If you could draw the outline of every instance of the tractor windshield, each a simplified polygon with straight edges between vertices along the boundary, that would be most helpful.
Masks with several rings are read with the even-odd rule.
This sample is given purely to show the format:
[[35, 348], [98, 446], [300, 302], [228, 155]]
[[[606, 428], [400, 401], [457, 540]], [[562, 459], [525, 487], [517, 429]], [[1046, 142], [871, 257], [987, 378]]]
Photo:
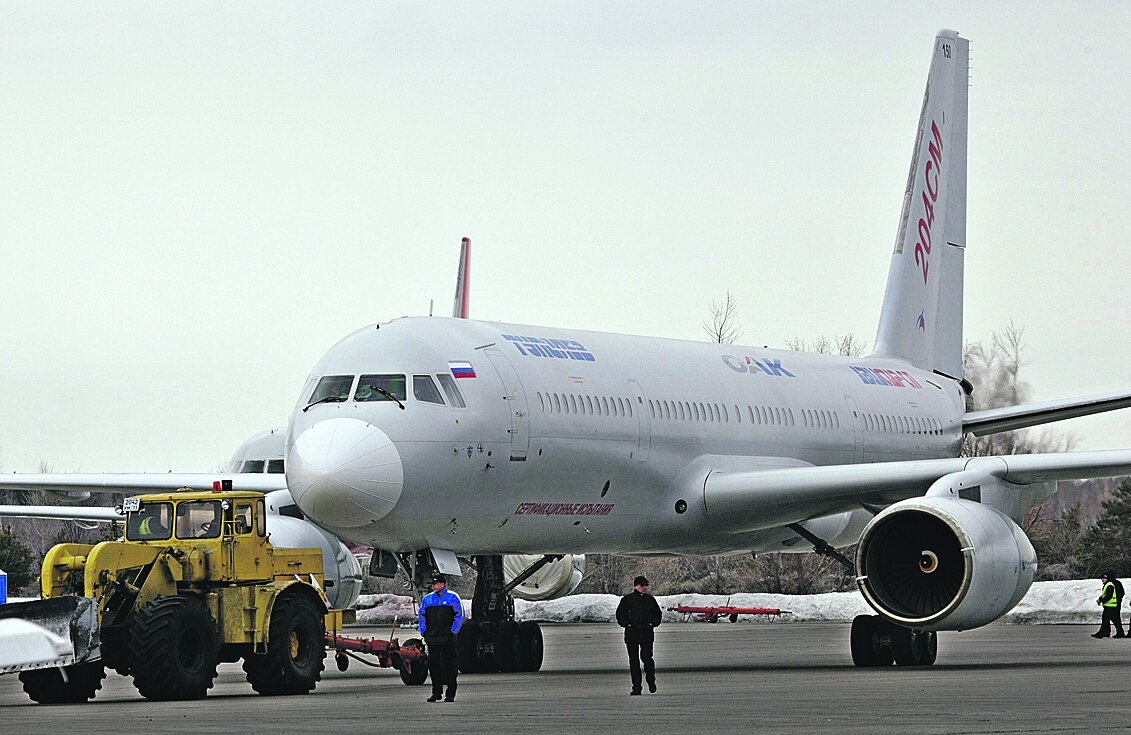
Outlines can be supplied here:
[[172, 505], [167, 502], [155, 502], [142, 504], [138, 511], [129, 513], [127, 521], [126, 538], [132, 541], [166, 540], [170, 538], [172, 526]]
[[223, 510], [220, 501], [190, 501], [178, 503], [176, 513], [176, 536], [180, 539], [216, 538], [220, 536]]

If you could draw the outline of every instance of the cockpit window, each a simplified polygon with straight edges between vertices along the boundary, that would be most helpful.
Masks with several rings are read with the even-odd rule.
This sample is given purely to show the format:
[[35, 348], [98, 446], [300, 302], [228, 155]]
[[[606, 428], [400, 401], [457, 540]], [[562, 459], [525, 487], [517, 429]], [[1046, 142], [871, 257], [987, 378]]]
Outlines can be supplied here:
[[406, 379], [404, 375], [390, 374], [377, 374], [373, 375], [362, 375], [358, 383], [354, 398], [355, 401], [391, 401], [389, 394], [399, 401], [404, 401], [406, 397]]
[[413, 375], [413, 390], [414, 396], [418, 401], [443, 405], [444, 402], [435, 384], [429, 375]]
[[347, 375], [343, 376], [324, 376], [319, 382], [310, 400], [311, 404], [322, 402], [341, 402], [347, 400], [353, 383], [353, 376]]
[[273, 459], [267, 461], [267, 473], [272, 474], [283, 474], [285, 471], [285, 461], [282, 459]]
[[466, 404], [453, 378], [450, 374], [437, 374], [436, 376], [448, 399], [449, 405], [459, 408], [465, 408]]
[[262, 473], [264, 469], [264, 460], [248, 460], [243, 463], [239, 473], [246, 474], [251, 474]]

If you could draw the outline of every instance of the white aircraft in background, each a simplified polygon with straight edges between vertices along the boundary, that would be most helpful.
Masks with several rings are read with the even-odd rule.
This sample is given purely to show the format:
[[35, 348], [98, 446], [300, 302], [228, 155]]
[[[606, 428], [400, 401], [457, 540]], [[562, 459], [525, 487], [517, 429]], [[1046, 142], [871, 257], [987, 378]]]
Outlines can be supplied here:
[[[140, 493], [179, 488], [211, 489], [214, 481], [223, 477], [234, 478], [234, 489], [265, 491], [269, 535], [273, 544], [282, 547], [313, 547], [322, 549], [327, 598], [334, 607], [352, 608], [361, 592], [362, 576], [360, 564], [350, 549], [337, 538], [306, 519], [285, 489], [282, 451], [286, 428], [276, 428], [256, 434], [241, 445], [230, 460], [227, 473], [109, 474], [11, 474], [3, 476], [0, 489], [47, 490], [73, 499], [89, 497], [90, 492]], [[93, 506], [0, 505], [0, 517], [23, 517], [108, 523], [124, 521], [124, 516], [119, 509]]]
[[[541, 635], [536, 625], [514, 623], [512, 585], [528, 573], [560, 569], [553, 595], [573, 589], [576, 555], [591, 552], [647, 555], [802, 551], [807, 543], [852, 567], [865, 598], [878, 615], [858, 617], [852, 626], [851, 655], [858, 666], [929, 665], [936, 656], [936, 631], [976, 628], [999, 618], [1018, 602], [1033, 582], [1037, 556], [1014, 519], [1057, 480], [1131, 474], [1131, 450], [959, 458], [963, 433], [988, 434], [1130, 406], [1131, 392], [982, 411], [967, 411], [970, 387], [962, 375], [963, 256], [965, 244], [968, 41], [950, 30], [937, 34], [875, 346], [869, 357], [844, 357], [463, 319], [403, 318], [366, 327], [338, 342], [313, 368], [290, 420], [283, 451], [286, 485], [301, 513], [337, 537], [376, 548], [371, 570], [388, 574], [404, 568], [420, 592], [432, 570], [459, 574], [457, 556], [471, 557], [478, 573], [471, 617], [460, 634], [461, 668], [537, 669], [541, 663]], [[43, 475], [57, 491], [97, 491], [97, 477]], [[536, 555], [539, 560], [508, 584], [502, 570], [504, 555]], [[854, 563], [834, 550], [858, 542]], [[146, 489], [179, 485], [155, 474]]]

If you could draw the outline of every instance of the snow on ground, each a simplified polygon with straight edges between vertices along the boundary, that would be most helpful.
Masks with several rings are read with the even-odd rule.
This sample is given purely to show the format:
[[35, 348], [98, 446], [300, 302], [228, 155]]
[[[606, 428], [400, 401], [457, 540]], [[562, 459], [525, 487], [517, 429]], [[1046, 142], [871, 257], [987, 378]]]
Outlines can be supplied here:
[[[858, 591], [809, 595], [783, 595], [752, 593], [739, 593], [729, 596], [688, 594], [657, 597], [666, 621], [678, 621], [682, 616], [668, 609], [679, 605], [777, 608], [789, 612], [775, 619], [786, 623], [815, 622], [850, 622], [855, 615], [873, 612]], [[1002, 621], [1009, 624], [1040, 624], [1099, 623], [1100, 611], [1095, 601], [1100, 592], [1100, 583], [1094, 579], [1062, 582], [1036, 582], [1022, 600]], [[516, 614], [520, 620], [562, 623], [591, 622], [615, 622], [615, 611], [619, 598], [613, 595], [581, 594], [544, 602], [516, 601]], [[357, 604], [358, 623], [389, 623], [396, 617], [403, 623], [415, 620], [415, 609], [409, 596], [385, 595], [362, 595]], [[774, 619], [768, 616], [741, 616], [738, 622], [758, 622]], [[470, 614], [470, 600], [464, 600], [465, 614]]]
[[[787, 612], [775, 620], [787, 623], [816, 622], [850, 622], [855, 615], [873, 612], [858, 591], [809, 595], [785, 595], [754, 593], [737, 593], [729, 596], [688, 594], [657, 597], [667, 622], [680, 620], [682, 615], [668, 609], [678, 605], [776, 608]], [[1035, 582], [1022, 601], [1001, 620], [1008, 624], [1061, 624], [1098, 623], [1100, 611], [1095, 601], [1101, 589], [1097, 580]], [[518, 619], [553, 623], [614, 622], [618, 595], [582, 594], [544, 602], [515, 601]], [[411, 623], [417, 619], [412, 597], [387, 594], [361, 595], [356, 606], [358, 622], [367, 624], [388, 623], [396, 619], [401, 623]], [[775, 619], [770, 616], [741, 616], [738, 622], [762, 622]], [[470, 600], [464, 600], [465, 614], [470, 615]], [[10, 603], [24, 598], [9, 598]]]

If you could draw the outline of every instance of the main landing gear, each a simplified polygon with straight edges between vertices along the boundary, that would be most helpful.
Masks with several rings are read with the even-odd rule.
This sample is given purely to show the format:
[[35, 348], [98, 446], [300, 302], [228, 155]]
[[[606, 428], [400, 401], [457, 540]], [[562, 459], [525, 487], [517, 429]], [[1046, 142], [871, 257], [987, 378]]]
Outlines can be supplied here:
[[[851, 631], [851, 652], [853, 663], [858, 667], [878, 667], [889, 666], [893, 663], [902, 666], [929, 666], [935, 662], [937, 654], [937, 633], [933, 631], [914, 630], [894, 623], [878, 615], [857, 615], [853, 621]], [[855, 565], [826, 542], [799, 524], [791, 524], [789, 527], [812, 544], [816, 553], [833, 558], [855, 574]]]
[[513, 597], [509, 593], [523, 580], [554, 557], [545, 557], [509, 584], [504, 581], [502, 555], [484, 555], [472, 557], [477, 573], [476, 586], [473, 598], [471, 619], [464, 621], [457, 640], [460, 671], [464, 673], [501, 671], [502, 672], [539, 671], [543, 660], [543, 639], [539, 625], [534, 621], [515, 622]]
[[[481, 555], [471, 557], [477, 575], [470, 619], [465, 619], [457, 637], [459, 668], [461, 673], [539, 671], [543, 660], [543, 641], [541, 629], [535, 621], [515, 621], [514, 602], [510, 592], [545, 565], [562, 557], [548, 555], [531, 565], [508, 584], [504, 579], [502, 555]], [[400, 566], [408, 573], [418, 600], [429, 592], [429, 579], [432, 573], [432, 561], [427, 549], [411, 554], [399, 555]]]
[[929, 666], [935, 662], [937, 653], [937, 634], [933, 631], [915, 630], [897, 625], [877, 615], [858, 615], [853, 620], [851, 632], [851, 651], [854, 664], [858, 667], [877, 667], [890, 666], [893, 662], [901, 666]]

